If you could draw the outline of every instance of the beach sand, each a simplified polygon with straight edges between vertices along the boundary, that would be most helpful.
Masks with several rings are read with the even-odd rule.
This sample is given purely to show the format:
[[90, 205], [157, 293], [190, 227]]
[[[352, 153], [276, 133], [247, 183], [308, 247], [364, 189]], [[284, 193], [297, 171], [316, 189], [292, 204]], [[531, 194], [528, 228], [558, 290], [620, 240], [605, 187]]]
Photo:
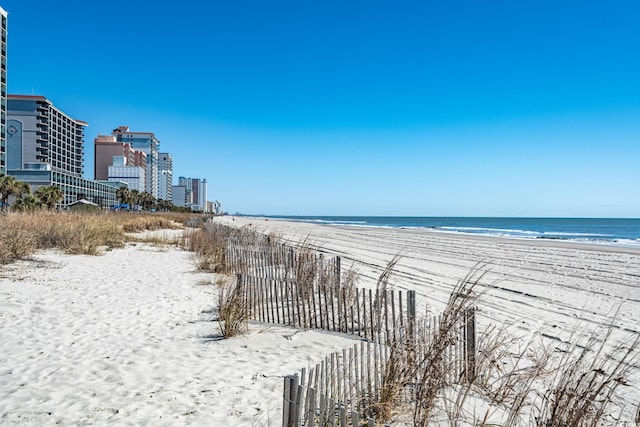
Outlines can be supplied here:
[[[216, 303], [216, 276], [196, 271], [192, 254], [173, 247], [139, 243], [106, 252], [103, 256], [64, 255], [54, 251], [41, 252], [32, 259], [5, 266], [0, 270], [0, 425], [146, 425], [280, 426], [283, 377], [322, 360], [328, 353], [351, 346], [356, 340], [333, 334], [252, 323], [250, 335], [220, 341], [213, 308]], [[543, 332], [549, 341], [567, 340], [572, 333], [612, 324], [617, 335], [640, 331], [640, 251], [610, 247], [450, 235], [425, 230], [332, 226], [258, 218], [225, 217], [214, 220], [236, 226], [247, 226], [297, 240], [307, 239], [319, 248], [342, 256], [344, 269], [351, 265], [361, 274], [360, 286], [373, 286], [381, 270], [397, 254], [403, 255], [390, 281], [395, 288], [417, 290], [421, 307], [440, 312], [455, 284], [481, 262], [488, 271], [479, 288], [479, 324], [508, 324], [513, 332], [526, 337]], [[640, 368], [636, 368], [621, 392], [628, 420], [640, 400]]]
[[[281, 422], [283, 377], [322, 360], [327, 353], [352, 345], [354, 339], [323, 332], [299, 331], [290, 328], [251, 323], [251, 334], [220, 341], [213, 311], [216, 301], [215, 275], [195, 271], [192, 254], [171, 246], [156, 246], [139, 243], [106, 252], [103, 256], [64, 255], [55, 251], [40, 252], [29, 261], [22, 261], [0, 268], [0, 425], [40, 426], [55, 425], [114, 425], [277, 426]], [[175, 232], [163, 231], [162, 236], [175, 238]], [[148, 232], [138, 237], [150, 237]]]
[[[610, 349], [621, 340], [626, 343], [640, 332], [640, 249], [549, 240], [525, 240], [443, 233], [427, 229], [329, 225], [272, 219], [241, 217], [221, 217], [214, 220], [234, 226], [248, 226], [264, 232], [277, 234], [287, 239], [308, 241], [318, 248], [341, 255], [343, 268], [352, 265], [361, 275], [360, 286], [373, 287], [384, 266], [396, 255], [402, 256], [392, 275], [391, 283], [394, 288], [416, 291], [419, 302], [433, 313], [439, 313], [444, 307], [453, 288], [473, 269], [480, 266], [487, 272], [476, 290], [480, 295], [477, 303], [479, 324], [485, 328], [489, 325], [508, 326], [512, 335], [529, 339], [536, 334], [544, 337], [545, 344], [551, 345], [576, 340], [576, 334], [589, 334], [592, 330], [602, 335], [610, 324], [613, 329]], [[636, 410], [640, 401], [640, 366], [635, 366], [629, 379], [629, 385], [620, 389], [628, 417]]]

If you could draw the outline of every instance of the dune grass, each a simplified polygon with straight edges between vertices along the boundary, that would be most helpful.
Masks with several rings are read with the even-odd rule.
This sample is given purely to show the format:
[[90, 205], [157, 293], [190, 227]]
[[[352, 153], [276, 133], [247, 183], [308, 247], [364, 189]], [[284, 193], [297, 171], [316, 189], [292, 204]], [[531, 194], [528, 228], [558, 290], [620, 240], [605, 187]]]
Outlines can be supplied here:
[[218, 311], [219, 315], [218, 322], [221, 335], [224, 338], [229, 338], [246, 333], [248, 329], [248, 323], [251, 313], [244, 296], [240, 284], [233, 280], [223, 281], [218, 283]]
[[30, 256], [37, 250], [56, 248], [70, 254], [82, 254], [97, 255], [110, 248], [122, 247], [127, 240], [126, 233], [160, 229], [177, 228], [188, 221], [189, 215], [156, 213], [152, 215], [108, 212], [92, 213], [36, 211], [38, 212], [13, 212], [4, 214], [0, 219], [0, 264], [6, 264]]

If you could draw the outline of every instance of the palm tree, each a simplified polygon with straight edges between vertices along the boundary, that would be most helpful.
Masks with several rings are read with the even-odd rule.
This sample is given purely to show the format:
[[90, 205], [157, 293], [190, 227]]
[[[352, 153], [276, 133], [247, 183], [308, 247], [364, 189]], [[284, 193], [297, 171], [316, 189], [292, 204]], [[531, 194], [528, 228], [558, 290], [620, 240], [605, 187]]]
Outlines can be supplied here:
[[130, 190], [127, 187], [123, 186], [116, 191], [116, 196], [122, 205], [123, 204], [130, 204], [131, 194]]
[[158, 209], [159, 209], [165, 212], [172, 210], [174, 206], [172, 202], [168, 200], [159, 199], [157, 202]]
[[60, 188], [52, 185], [53, 186], [45, 186], [38, 188], [34, 194], [47, 209], [53, 210], [56, 204], [60, 202], [63, 198], [64, 194]]
[[13, 210], [24, 211], [35, 211], [41, 207], [41, 203], [36, 196], [29, 194], [24, 196], [17, 199], [13, 206]]
[[138, 205], [140, 205], [140, 194], [141, 194], [138, 190], [134, 189], [129, 191], [129, 195], [130, 199], [130, 204], [132, 208], [136, 207], [136, 210]]
[[18, 181], [13, 176], [7, 175], [0, 175], [0, 193], [2, 205], [2, 211], [7, 209], [8, 198], [12, 195], [16, 194], [16, 192], [18, 185]]
[[15, 194], [19, 200], [20, 199], [31, 194], [31, 187], [29, 183], [22, 181], [17, 181], [16, 184], [16, 189]]
[[140, 194], [140, 203], [145, 210], [149, 210], [154, 207], [156, 203], [156, 199], [151, 194], [147, 192], [144, 192]]

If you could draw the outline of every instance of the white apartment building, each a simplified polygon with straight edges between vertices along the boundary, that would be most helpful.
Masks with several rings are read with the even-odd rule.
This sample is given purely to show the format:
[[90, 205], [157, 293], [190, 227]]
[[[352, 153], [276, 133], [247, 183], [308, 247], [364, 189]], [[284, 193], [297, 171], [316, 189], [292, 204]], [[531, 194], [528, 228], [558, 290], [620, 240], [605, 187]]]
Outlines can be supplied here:
[[136, 190], [140, 192], [144, 192], [146, 183], [146, 173], [145, 168], [133, 165], [127, 165], [127, 158], [123, 156], [114, 156], [112, 165], [108, 167], [108, 181], [123, 182], [127, 183], [129, 190]]
[[172, 193], [173, 171], [173, 161], [171, 153], [159, 153], [159, 160], [158, 164], [159, 176], [159, 184], [158, 199], [172, 201]]
[[160, 142], [152, 132], [131, 132], [127, 126], [121, 126], [111, 132], [118, 142], [122, 142], [129, 143], [133, 149], [141, 151], [146, 154], [147, 167], [146, 168], [146, 191], [156, 198], [159, 198], [159, 148]]

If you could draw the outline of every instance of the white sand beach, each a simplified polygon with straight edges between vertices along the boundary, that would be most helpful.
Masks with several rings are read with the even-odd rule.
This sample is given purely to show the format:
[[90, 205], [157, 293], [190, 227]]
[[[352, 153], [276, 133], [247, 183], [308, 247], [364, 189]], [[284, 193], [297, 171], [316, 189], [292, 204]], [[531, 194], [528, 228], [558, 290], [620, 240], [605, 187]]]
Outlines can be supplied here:
[[[477, 290], [480, 294], [478, 304], [480, 325], [508, 325], [513, 333], [526, 338], [538, 333], [550, 344], [575, 340], [575, 335], [595, 331], [603, 335], [609, 326], [613, 326], [612, 345], [636, 335], [640, 332], [640, 249], [633, 248], [543, 240], [524, 240], [451, 234], [422, 229], [407, 229], [355, 226], [343, 226], [260, 218], [236, 217], [222, 217], [215, 220], [238, 226], [247, 226], [296, 240], [306, 239], [317, 247], [343, 256], [343, 268], [351, 262], [361, 275], [361, 286], [373, 286], [383, 267], [397, 254], [402, 257], [395, 267], [391, 282], [395, 288], [416, 291], [420, 302], [434, 313], [441, 311], [455, 285], [476, 266], [482, 265], [487, 272]], [[633, 369], [628, 385], [620, 389], [629, 415], [637, 410], [640, 399], [640, 365]]]
[[[63, 255], [54, 251], [39, 253], [34, 259], [5, 266], [0, 270], [0, 425], [151, 425], [280, 426], [283, 376], [319, 361], [331, 352], [352, 345], [355, 339], [322, 332], [304, 331], [252, 323], [251, 334], [227, 340], [218, 339], [215, 318], [216, 288], [214, 275], [196, 271], [191, 253], [172, 247], [137, 243], [96, 256]], [[362, 275], [361, 286], [371, 286], [380, 270], [396, 254], [403, 255], [391, 280], [395, 287], [416, 290], [423, 305], [438, 313], [455, 284], [480, 262], [489, 270], [480, 288], [479, 319], [481, 323], [507, 323], [524, 336], [544, 331], [549, 340], [566, 339], [574, 331], [609, 324], [614, 311], [622, 307], [613, 324], [616, 331], [640, 332], [640, 251], [631, 249], [447, 235], [428, 231], [321, 225], [254, 218], [224, 217], [215, 220], [237, 226], [246, 225], [294, 239], [309, 238], [316, 246], [343, 256], [343, 268], [351, 262]], [[640, 400], [640, 367], [622, 389], [627, 412], [635, 411]]]
[[322, 332], [302, 331], [269, 325], [251, 324], [251, 334], [220, 341], [212, 310], [217, 300], [213, 275], [196, 271], [191, 254], [171, 246], [156, 246], [138, 243], [97, 256], [66, 255], [52, 251], [40, 253], [31, 260], [4, 266], [0, 269], [0, 425], [41, 426], [53, 425], [244, 426], [277, 426], [281, 422], [283, 377], [323, 358], [326, 353], [352, 345], [353, 339]]

